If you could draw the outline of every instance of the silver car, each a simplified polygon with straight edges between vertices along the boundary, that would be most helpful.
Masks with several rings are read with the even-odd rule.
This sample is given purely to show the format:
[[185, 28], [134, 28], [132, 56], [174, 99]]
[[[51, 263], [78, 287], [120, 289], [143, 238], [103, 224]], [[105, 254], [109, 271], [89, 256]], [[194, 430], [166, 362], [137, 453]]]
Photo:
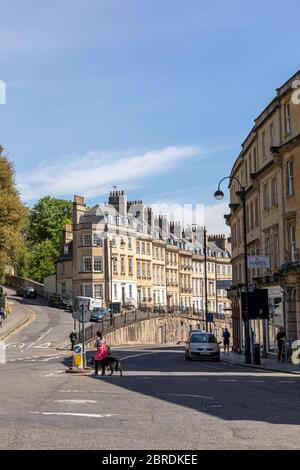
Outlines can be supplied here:
[[189, 338], [185, 346], [185, 360], [202, 359], [208, 359], [216, 361], [220, 361], [220, 348], [216, 338], [214, 334], [207, 332], [203, 330], [192, 330], [190, 333]]

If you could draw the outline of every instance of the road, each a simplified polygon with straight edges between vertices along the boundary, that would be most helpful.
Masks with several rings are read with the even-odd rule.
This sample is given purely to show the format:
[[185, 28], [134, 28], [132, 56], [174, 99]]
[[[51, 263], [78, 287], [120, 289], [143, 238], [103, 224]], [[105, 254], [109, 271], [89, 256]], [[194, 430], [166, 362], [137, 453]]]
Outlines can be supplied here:
[[122, 378], [117, 374], [112, 377], [78, 376], [67, 374], [69, 352], [56, 350], [57, 345], [67, 337], [72, 326], [72, 317], [66, 313], [27, 301], [36, 314], [35, 321], [7, 341], [11, 344], [26, 344], [21, 348], [7, 348], [8, 363], [0, 365], [1, 388], [0, 415], [0, 449], [157, 449], [300, 449], [300, 380], [299, 376], [249, 369], [224, 363], [194, 362], [185, 361], [182, 348], [165, 346], [113, 348], [113, 355], [121, 359], [124, 374]]

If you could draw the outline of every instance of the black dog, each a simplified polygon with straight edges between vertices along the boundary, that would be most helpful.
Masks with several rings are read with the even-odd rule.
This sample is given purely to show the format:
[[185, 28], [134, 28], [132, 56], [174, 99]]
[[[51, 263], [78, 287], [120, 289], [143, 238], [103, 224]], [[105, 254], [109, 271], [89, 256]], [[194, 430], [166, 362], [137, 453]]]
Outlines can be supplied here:
[[117, 359], [111, 356], [107, 356], [106, 358], [102, 360], [102, 363], [105, 368], [109, 368], [111, 372], [109, 375], [112, 376], [113, 374], [113, 372], [115, 372], [119, 371], [121, 376], [123, 375], [120, 363]]

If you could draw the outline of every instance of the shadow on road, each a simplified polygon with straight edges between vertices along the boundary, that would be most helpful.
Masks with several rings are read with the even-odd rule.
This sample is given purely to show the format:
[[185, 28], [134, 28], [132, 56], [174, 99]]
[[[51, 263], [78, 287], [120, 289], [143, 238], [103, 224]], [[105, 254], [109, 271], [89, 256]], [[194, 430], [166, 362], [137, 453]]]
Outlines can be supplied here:
[[[251, 370], [238, 366], [232, 366], [222, 363], [213, 363], [197, 361], [193, 362], [185, 361], [182, 348], [163, 348], [152, 348], [160, 352], [147, 355], [147, 351], [151, 354], [151, 349], [142, 349], [138, 351], [129, 350], [115, 351], [112, 355], [121, 359], [123, 378], [117, 372], [114, 376], [98, 377], [91, 375], [90, 379], [99, 381], [99, 385], [103, 381], [124, 389], [168, 402], [174, 405], [189, 408], [197, 412], [203, 412], [224, 420], [241, 420], [265, 422], [275, 424], [281, 424], [300, 425], [300, 411], [299, 407], [300, 393], [300, 378], [287, 376], [265, 371]], [[122, 357], [145, 354], [146, 355], [122, 361]], [[88, 358], [93, 353], [89, 351]]]

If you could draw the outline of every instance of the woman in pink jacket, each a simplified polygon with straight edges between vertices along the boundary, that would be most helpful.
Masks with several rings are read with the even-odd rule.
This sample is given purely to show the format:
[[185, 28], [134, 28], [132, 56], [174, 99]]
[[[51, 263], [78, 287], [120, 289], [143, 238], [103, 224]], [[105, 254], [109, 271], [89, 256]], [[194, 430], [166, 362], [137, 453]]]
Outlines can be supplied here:
[[107, 358], [108, 354], [108, 349], [106, 340], [102, 336], [102, 334], [103, 333], [99, 332], [97, 333], [98, 337], [95, 344], [97, 348], [95, 356], [95, 374], [98, 375], [99, 369], [99, 365], [101, 364], [102, 371], [101, 375], [105, 375], [105, 359]]

